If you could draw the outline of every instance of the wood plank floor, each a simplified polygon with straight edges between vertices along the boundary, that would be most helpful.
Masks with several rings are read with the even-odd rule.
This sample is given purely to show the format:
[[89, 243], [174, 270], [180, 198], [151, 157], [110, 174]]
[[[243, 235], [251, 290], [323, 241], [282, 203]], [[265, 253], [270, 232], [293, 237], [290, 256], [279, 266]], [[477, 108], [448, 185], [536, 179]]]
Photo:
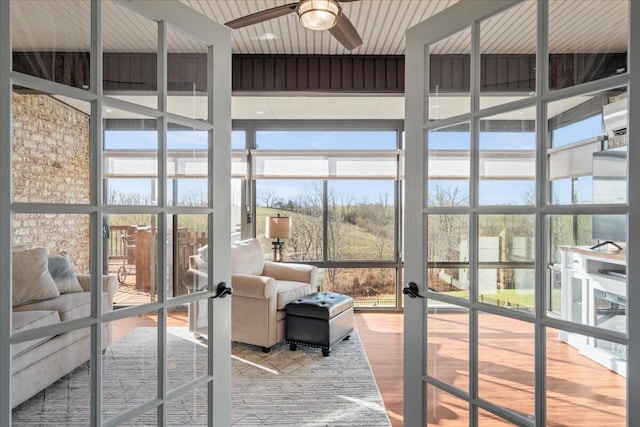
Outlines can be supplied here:
[[[547, 427], [585, 426], [590, 427], [625, 427], [626, 385], [625, 379], [578, 353], [576, 349], [559, 341], [557, 331], [549, 330], [547, 334]], [[526, 323], [489, 315], [481, 315], [479, 322], [479, 392], [481, 397], [527, 416], [533, 412], [535, 380], [533, 350], [533, 329]], [[396, 313], [365, 313], [357, 312], [354, 320], [393, 427], [403, 426], [403, 315]], [[427, 364], [430, 375], [464, 389], [468, 386], [468, 318], [466, 314], [434, 313], [429, 315], [429, 359]], [[428, 387], [428, 425], [441, 426], [468, 426], [468, 405], [455, 397]], [[139, 326], [154, 326], [157, 318], [151, 314], [116, 321], [114, 325], [114, 339], [119, 339]], [[186, 312], [174, 312], [169, 314], [168, 322], [169, 326], [187, 326]], [[495, 426], [510, 425], [481, 410], [479, 415], [481, 424]]]
[[390, 419], [393, 427], [403, 426], [403, 315], [398, 313], [366, 313], [356, 312], [354, 319], [354, 326], [358, 331]]

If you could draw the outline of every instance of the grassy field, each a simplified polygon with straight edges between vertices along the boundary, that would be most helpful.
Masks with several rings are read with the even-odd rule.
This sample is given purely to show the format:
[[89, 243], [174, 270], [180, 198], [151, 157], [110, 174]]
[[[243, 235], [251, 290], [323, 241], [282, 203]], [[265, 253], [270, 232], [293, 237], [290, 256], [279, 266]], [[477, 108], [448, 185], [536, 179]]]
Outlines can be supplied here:
[[[393, 260], [393, 237], [387, 238], [375, 236], [356, 224], [343, 222], [335, 225], [335, 241], [328, 242], [330, 252], [336, 247], [336, 253], [329, 253], [329, 257], [333, 260], [348, 261], [352, 260], [387, 261]], [[265, 227], [265, 218], [279, 215], [292, 217], [292, 232], [295, 236], [297, 232], [302, 234], [300, 224], [295, 224], [300, 221], [308, 222], [315, 220], [318, 224], [318, 235], [310, 237], [317, 240], [321, 247], [321, 231], [322, 217], [314, 218], [307, 215], [292, 213], [279, 209], [258, 207], [256, 217], [256, 237], [264, 237]], [[285, 242], [285, 254], [294, 250], [291, 245]], [[380, 250], [380, 243], [384, 243], [384, 248]], [[392, 229], [388, 231], [393, 235]]]
[[[507, 306], [514, 308], [535, 308], [535, 295], [533, 290], [498, 289], [497, 289], [495, 293], [481, 292], [479, 296], [479, 301], [492, 305]], [[465, 299], [469, 299], [469, 291], [452, 291], [445, 294]]]

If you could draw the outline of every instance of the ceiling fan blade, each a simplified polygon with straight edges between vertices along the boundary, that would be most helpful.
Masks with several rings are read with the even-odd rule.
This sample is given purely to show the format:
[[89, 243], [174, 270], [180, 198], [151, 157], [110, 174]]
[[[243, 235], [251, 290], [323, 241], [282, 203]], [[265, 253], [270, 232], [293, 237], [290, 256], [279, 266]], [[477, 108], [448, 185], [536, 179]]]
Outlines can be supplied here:
[[348, 50], [352, 50], [361, 45], [363, 42], [354, 26], [344, 13], [339, 14], [336, 25], [329, 30], [332, 35]]
[[242, 17], [225, 23], [226, 26], [235, 29], [256, 24], [262, 22], [282, 16], [292, 13], [296, 10], [298, 3], [292, 3], [268, 9], [248, 15]]

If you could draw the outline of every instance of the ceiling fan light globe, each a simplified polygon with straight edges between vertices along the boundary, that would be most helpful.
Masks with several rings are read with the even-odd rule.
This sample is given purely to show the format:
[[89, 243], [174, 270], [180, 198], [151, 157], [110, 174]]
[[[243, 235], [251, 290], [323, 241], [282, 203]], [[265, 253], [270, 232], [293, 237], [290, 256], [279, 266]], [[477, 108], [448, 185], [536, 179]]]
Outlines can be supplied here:
[[336, 20], [335, 16], [325, 11], [312, 11], [304, 14], [300, 16], [300, 23], [306, 28], [312, 30], [318, 31], [323, 30], [327, 30], [331, 28], [336, 24]]
[[335, 26], [337, 22], [337, 18], [341, 10], [339, 3], [335, 0], [302, 0], [298, 5], [297, 12], [299, 16], [300, 24], [306, 28], [314, 31], [327, 30]]

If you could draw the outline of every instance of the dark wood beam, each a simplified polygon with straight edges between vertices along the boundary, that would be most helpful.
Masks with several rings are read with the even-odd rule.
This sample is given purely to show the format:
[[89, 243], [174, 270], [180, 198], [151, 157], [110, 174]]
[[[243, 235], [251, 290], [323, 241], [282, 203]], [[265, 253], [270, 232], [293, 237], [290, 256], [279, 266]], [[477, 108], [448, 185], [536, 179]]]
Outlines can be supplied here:
[[[232, 55], [232, 88], [235, 94], [262, 94], [288, 92], [311, 93], [404, 94], [404, 56], [379, 56], [265, 55]], [[85, 52], [14, 52], [14, 70], [77, 87], [89, 88], [89, 54]], [[626, 71], [626, 53], [607, 53], [603, 54], [559, 54], [550, 56], [550, 89], [558, 89], [610, 76]], [[149, 93], [156, 91], [156, 55], [152, 53], [106, 53], [104, 57], [104, 93]], [[483, 55], [481, 61], [481, 91], [493, 93], [519, 93], [535, 91], [535, 55], [514, 55]], [[470, 87], [470, 59], [468, 55], [433, 55], [430, 59], [430, 89], [442, 93], [466, 93]], [[168, 54], [169, 93], [205, 94], [206, 90], [206, 57], [202, 54]]]

